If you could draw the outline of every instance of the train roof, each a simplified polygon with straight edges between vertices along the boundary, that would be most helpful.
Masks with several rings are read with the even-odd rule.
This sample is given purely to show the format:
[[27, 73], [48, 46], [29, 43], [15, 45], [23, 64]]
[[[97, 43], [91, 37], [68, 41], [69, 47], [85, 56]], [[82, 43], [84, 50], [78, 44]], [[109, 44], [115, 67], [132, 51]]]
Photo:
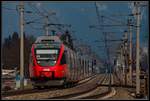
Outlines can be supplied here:
[[41, 36], [37, 38], [35, 42], [36, 43], [53, 43], [51, 42], [58, 43], [62, 43], [62, 42], [58, 36]]

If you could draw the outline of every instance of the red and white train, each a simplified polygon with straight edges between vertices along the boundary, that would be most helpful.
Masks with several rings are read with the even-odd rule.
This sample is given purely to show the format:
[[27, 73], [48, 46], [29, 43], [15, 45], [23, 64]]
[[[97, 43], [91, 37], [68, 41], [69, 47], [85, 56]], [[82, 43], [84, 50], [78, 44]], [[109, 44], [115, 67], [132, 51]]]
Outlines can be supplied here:
[[66, 86], [71, 84], [71, 85], [76, 83], [81, 80], [93, 75], [94, 73], [95, 68], [93, 60], [92, 60], [88, 57], [81, 56], [77, 54], [72, 50], [65, 45], [63, 43], [58, 36], [40, 36], [42, 37], [38, 37], [34, 44], [32, 46], [31, 51], [29, 68], [30, 78], [32, 82], [34, 87], [48, 86], [57, 85], [62, 85]]

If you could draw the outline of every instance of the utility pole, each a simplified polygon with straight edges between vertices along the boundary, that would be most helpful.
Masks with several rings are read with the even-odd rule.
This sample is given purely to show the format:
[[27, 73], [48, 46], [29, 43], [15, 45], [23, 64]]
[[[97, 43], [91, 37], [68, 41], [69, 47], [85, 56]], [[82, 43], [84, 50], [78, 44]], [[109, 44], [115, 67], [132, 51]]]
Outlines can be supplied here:
[[49, 26], [48, 25], [48, 16], [46, 16], [45, 19], [45, 32], [48, 37]]
[[121, 58], [123, 72], [122, 75], [123, 73], [123, 85], [126, 85], [126, 71], [127, 67], [126, 69], [127, 65], [127, 61], [126, 63], [127, 57], [127, 31], [124, 31], [123, 39], [123, 43], [121, 48], [121, 52], [122, 56], [121, 54], [122, 58], [121, 56], [122, 60]]
[[19, 9], [20, 13], [19, 11], [20, 17], [20, 35], [21, 33], [20, 38], [20, 85], [21, 89], [24, 89], [24, 34], [23, 36], [24, 28], [24, 2], [22, 1], [20, 1]]
[[140, 26], [140, 9], [139, 5], [140, 7], [139, 2], [135, 2], [136, 12], [136, 18], [137, 22], [136, 27], [137, 25], [136, 39], [136, 95], [139, 96], [140, 94], [140, 66], [139, 61], [140, 63], [139, 58], [140, 60], [139, 55], [139, 49], [140, 47], [139, 40]]
[[111, 81], [112, 76], [111, 78], [112, 73], [110, 72], [112, 72], [110, 64], [110, 60], [109, 47], [107, 45], [107, 33], [103, 33], [106, 35], [104, 35], [105, 39], [105, 45], [107, 53], [107, 59], [108, 61], [107, 66], [109, 70], [109, 79], [110, 77], [109, 82], [109, 90], [111, 90], [111, 85], [112, 79]]
[[129, 31], [128, 29], [130, 39], [129, 40], [129, 83], [132, 87], [132, 36], [131, 23], [131, 19], [128, 19], [128, 27]]
[[[109, 82], [109, 90], [111, 90], [111, 80], [112, 82], [111, 77], [111, 72], [112, 72], [110, 64], [110, 57], [108, 43], [106, 42], [108, 42], [107, 38], [107, 34], [109, 34], [103, 31], [104, 29], [104, 24], [103, 26], [104, 21], [103, 20], [104, 16], [101, 16], [99, 14], [98, 8], [96, 2], [95, 3], [96, 13], [98, 18], [98, 22], [101, 27], [101, 32], [103, 33], [104, 37], [104, 41], [106, 52], [106, 59], [107, 69], [109, 69], [109, 79], [110, 77]], [[101, 21], [99, 18], [101, 17]], [[103, 24], [100, 24], [101, 23]]]
[[123, 45], [121, 43], [120, 50], [120, 62], [122, 69], [122, 73], [121, 77], [122, 81], [122, 85], [124, 85], [124, 66], [123, 62], [124, 64], [123, 60], [124, 62], [123, 55]]
[[124, 50], [124, 45], [122, 44], [121, 52], [122, 54], [121, 53], [122, 58], [121, 63], [122, 61], [122, 66], [123, 72], [122, 70], [123, 74], [122, 72], [123, 75], [122, 78], [123, 76], [122, 80], [123, 78], [123, 85], [125, 85], [125, 63]]
[[128, 53], [127, 50], [128, 43], [127, 45], [128, 39], [128, 35], [127, 31], [125, 31], [124, 36], [124, 57], [125, 61], [124, 59], [125, 67], [125, 86], [127, 83], [127, 74], [128, 62], [127, 59], [128, 61], [127, 56]]

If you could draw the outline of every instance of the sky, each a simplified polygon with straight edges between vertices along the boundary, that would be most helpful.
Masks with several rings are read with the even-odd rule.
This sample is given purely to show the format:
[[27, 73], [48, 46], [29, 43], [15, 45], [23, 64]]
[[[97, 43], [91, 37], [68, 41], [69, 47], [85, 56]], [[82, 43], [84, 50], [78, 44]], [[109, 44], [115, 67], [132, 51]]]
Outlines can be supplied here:
[[[105, 52], [103, 48], [104, 47], [97, 47], [99, 46], [103, 46], [104, 42], [95, 42], [95, 40], [102, 40], [104, 39], [104, 35], [102, 34], [102, 30], [101, 30], [94, 28], [89, 28], [89, 26], [94, 25], [99, 25], [98, 20], [97, 14], [96, 13], [95, 2], [90, 1], [86, 2], [60, 2], [38, 1], [33, 2], [29, 1], [31, 2], [25, 2], [24, 5], [25, 11], [30, 11], [34, 12], [34, 13], [30, 14], [26, 13], [24, 15], [25, 22], [31, 21], [35, 19], [39, 19], [35, 21], [38, 22], [33, 24], [27, 25], [25, 25], [25, 33], [28, 35], [33, 35], [36, 37], [43, 35], [45, 35], [45, 31], [40, 29], [34, 29], [37, 28], [43, 28], [43, 24], [45, 20], [39, 14], [35, 13], [35, 12], [39, 10], [39, 11], [45, 13], [43, 14], [48, 14], [44, 12], [48, 12], [49, 14], [50, 23], [53, 23], [70, 24], [72, 28], [66, 27], [63, 29], [67, 29], [72, 32], [71, 34], [75, 40], [73, 41], [76, 43], [80, 43], [78, 42], [92, 46], [92, 50], [98, 53], [99, 56], [103, 57], [103, 56]], [[115, 20], [104, 19], [104, 24], [111, 24], [109, 25], [117, 24], [116, 20], [123, 21], [121, 22], [127, 23], [128, 16], [115, 16], [115, 14], [130, 14], [134, 11], [133, 6], [131, 2], [104, 2], [100, 1], [102, 2], [96, 2], [99, 12], [100, 16], [105, 16], [111, 18]], [[19, 33], [19, 13], [16, 9], [18, 4], [19, 4], [19, 1], [10, 2], [6, 1], [2, 1], [2, 40], [10, 35], [15, 31]], [[142, 15], [141, 19], [140, 40], [141, 46], [148, 46], [149, 29], [148, 22], [148, 6], [141, 8], [141, 15]], [[108, 38], [113, 39], [111, 38], [118, 39], [122, 38], [124, 30], [128, 30], [126, 26], [122, 27], [112, 27], [108, 28], [108, 27], [104, 28], [103, 32], [115, 32], [114, 34], [110, 34]], [[117, 47], [119, 43], [112, 42], [110, 44], [109, 42], [110, 49], [113, 45], [113, 47]], [[137, 31], [133, 31], [133, 36], [135, 39], [136, 32]], [[57, 14], [55, 15], [51, 14], [53, 13]], [[51, 30], [54, 27], [50, 27]]]

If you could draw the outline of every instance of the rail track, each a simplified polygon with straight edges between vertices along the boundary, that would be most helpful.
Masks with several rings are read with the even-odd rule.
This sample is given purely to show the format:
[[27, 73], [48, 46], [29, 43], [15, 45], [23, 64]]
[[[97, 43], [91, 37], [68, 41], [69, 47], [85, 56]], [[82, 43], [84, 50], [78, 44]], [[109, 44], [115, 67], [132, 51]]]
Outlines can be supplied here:
[[97, 82], [96, 85], [95, 85], [90, 89], [87, 88], [87, 90], [84, 90], [82, 89], [78, 92], [66, 95], [54, 97], [48, 98], [49, 99], [87, 99], [91, 98], [89, 99], [93, 98], [94, 98], [94, 99], [105, 95], [109, 93], [110, 93], [111, 90], [108, 90], [108, 89], [105, 91], [99, 94], [94, 95], [96, 94], [93, 95], [93, 94], [86, 96], [83, 95], [88, 95], [86, 94], [94, 91], [100, 88], [101, 88], [101, 84], [105, 82], [107, 82], [109, 75], [106, 75], [102, 77], [101, 76], [100, 81]]
[[[2, 96], [4, 97], [13, 96], [23, 95], [26, 94], [39, 93], [45, 92], [59, 90], [57, 89], [62, 90], [66, 89], [65, 88], [61, 86], [54, 86], [50, 87], [42, 89], [30, 89], [18, 90], [10, 91], [2, 92]], [[83, 84], [93, 79], [96, 75], [92, 75], [94, 76], [91, 76], [87, 78], [82, 80], [77, 84], [78, 86]]]
[[[80, 98], [80, 99], [97, 99], [105, 96], [105, 95], [109, 94], [112, 91], [112, 89], [109, 89], [109, 87], [108, 86], [105, 86], [106, 85], [109, 83], [109, 80], [110, 78], [109, 75], [106, 75], [104, 79], [101, 83], [98, 84], [98, 87], [95, 89], [95, 91], [93, 91], [93, 93], [91, 95], [85, 96]], [[104, 86], [103, 86], [104, 85]]]
[[[6, 94], [6, 92], [2, 94], [2, 98], [5, 99], [21, 100], [25, 100], [29, 99], [33, 100], [46, 99], [73, 99], [71, 98], [86, 94], [87, 93], [91, 92], [98, 88], [100, 88], [100, 84], [107, 81], [107, 79], [106, 75], [102, 74], [94, 76], [93, 76], [89, 78], [87, 78], [84, 80], [80, 82], [75, 86], [70, 88], [61, 88], [55, 87], [57, 88], [52, 87], [54, 88], [44, 89], [39, 90], [37, 89], [32, 89], [20, 90], [12, 92], [7, 92]], [[88, 98], [88, 97], [96, 99], [96, 95], [92, 94], [89, 96], [85, 96], [81, 98], [84, 99]], [[100, 94], [101, 93], [96, 93], [97, 95], [97, 97], [104, 96], [106, 93], [107, 95], [106, 91], [104, 92]]]
[[52, 90], [52, 91], [57, 89], [59, 88], [50, 88], [48, 89], [40, 89], [42, 90], [36, 89], [32, 89], [18, 90], [14, 91], [4, 92], [2, 94], [3, 97], [12, 96], [19, 95], [27, 94], [31, 93], [29, 94], [33, 93], [44, 92], [48, 92], [46, 91]]

